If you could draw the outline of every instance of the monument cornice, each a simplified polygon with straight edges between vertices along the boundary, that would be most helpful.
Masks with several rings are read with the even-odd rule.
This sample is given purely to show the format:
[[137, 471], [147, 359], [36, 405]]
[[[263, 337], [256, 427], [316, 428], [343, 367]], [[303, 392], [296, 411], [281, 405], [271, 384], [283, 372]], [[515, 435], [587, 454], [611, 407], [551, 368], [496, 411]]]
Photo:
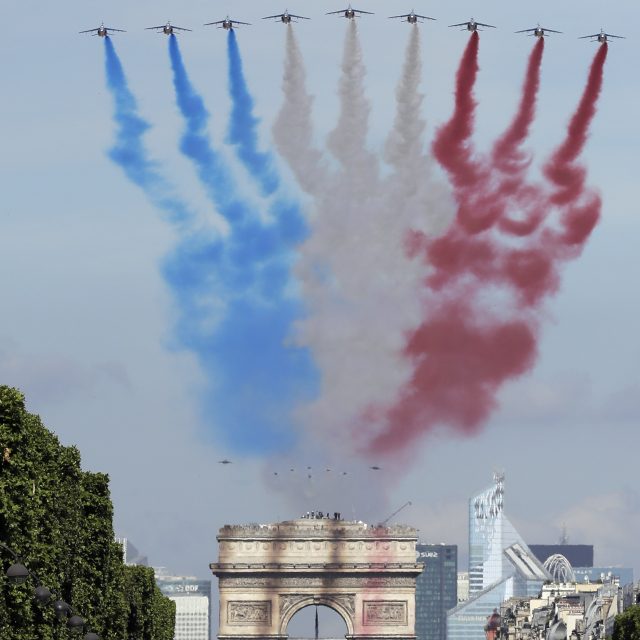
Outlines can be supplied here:
[[420, 563], [347, 563], [341, 564], [313, 563], [282, 563], [211, 563], [209, 567], [214, 575], [243, 574], [290, 574], [294, 573], [317, 574], [325, 574], [329, 571], [336, 574], [370, 574], [383, 573], [387, 575], [396, 573], [417, 575], [422, 572], [424, 565]]

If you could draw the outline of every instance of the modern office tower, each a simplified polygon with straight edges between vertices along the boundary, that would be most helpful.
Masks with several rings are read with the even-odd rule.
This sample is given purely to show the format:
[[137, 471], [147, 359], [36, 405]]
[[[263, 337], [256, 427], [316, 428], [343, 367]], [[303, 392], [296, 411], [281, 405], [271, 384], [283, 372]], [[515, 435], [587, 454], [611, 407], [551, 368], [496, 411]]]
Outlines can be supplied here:
[[533, 555], [504, 513], [504, 474], [495, 473], [493, 485], [470, 499], [469, 504], [469, 599], [447, 613], [447, 640], [485, 640], [484, 628], [495, 609], [499, 611], [502, 602], [511, 597], [536, 595], [549, 575], [542, 565]]
[[416, 634], [417, 640], [446, 640], [446, 612], [457, 605], [457, 545], [433, 544], [416, 543], [417, 561], [424, 564], [424, 571], [416, 578]]
[[528, 547], [538, 560], [543, 564], [550, 557], [559, 554], [564, 556], [573, 567], [593, 567], [594, 555], [594, 549], [593, 545], [579, 544], [570, 544], [532, 544]]
[[176, 622], [174, 640], [210, 640], [210, 623], [211, 582], [207, 580], [200, 580], [194, 577], [174, 576], [168, 575], [163, 568], [156, 568], [156, 583], [163, 594], [176, 602]]

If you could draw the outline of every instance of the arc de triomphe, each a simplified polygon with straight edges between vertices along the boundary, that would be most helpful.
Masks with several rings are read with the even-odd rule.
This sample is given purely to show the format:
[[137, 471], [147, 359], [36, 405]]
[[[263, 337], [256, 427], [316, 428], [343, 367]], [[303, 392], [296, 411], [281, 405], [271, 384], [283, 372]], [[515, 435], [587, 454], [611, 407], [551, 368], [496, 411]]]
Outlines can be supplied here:
[[353, 640], [400, 639], [415, 639], [415, 579], [424, 566], [416, 562], [416, 529], [404, 525], [376, 526], [330, 518], [308, 517], [269, 525], [226, 525], [218, 531], [219, 559], [209, 567], [219, 579], [220, 618], [218, 636], [222, 640], [269, 638], [274, 640], [287, 639], [287, 624], [299, 610], [310, 605], [324, 605], [333, 609], [344, 619], [348, 632], [346, 637]]

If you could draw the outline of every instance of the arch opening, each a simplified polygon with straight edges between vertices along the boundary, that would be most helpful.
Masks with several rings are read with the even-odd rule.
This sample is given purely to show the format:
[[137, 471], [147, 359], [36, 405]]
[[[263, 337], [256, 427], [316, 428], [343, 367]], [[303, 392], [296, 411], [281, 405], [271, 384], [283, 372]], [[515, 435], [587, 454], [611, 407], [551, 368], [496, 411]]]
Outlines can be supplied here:
[[[309, 602], [297, 609], [289, 619], [283, 632], [292, 640], [313, 639], [317, 637], [324, 640], [329, 639], [344, 639], [349, 632], [347, 621], [338, 609], [328, 604], [316, 604]], [[318, 634], [316, 637], [316, 612], [317, 611]]]

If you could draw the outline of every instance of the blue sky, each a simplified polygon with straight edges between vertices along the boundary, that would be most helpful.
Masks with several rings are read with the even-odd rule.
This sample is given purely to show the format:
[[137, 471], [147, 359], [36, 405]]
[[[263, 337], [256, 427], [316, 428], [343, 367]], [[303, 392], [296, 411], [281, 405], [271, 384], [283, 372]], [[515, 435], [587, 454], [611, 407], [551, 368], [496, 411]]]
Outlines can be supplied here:
[[[114, 138], [110, 99], [104, 82], [102, 41], [76, 32], [104, 23], [128, 30], [113, 39], [144, 118], [152, 124], [147, 147], [202, 219], [215, 219], [205, 193], [178, 147], [183, 125], [175, 104], [165, 37], [142, 29], [168, 20], [195, 30], [179, 38], [183, 60], [210, 113], [212, 140], [223, 149], [230, 104], [227, 86], [226, 33], [200, 25], [227, 15], [255, 24], [237, 31], [248, 86], [254, 97], [260, 143], [271, 150], [271, 127], [280, 106], [285, 27], [258, 18], [285, 8], [255, 0], [177, 3], [150, 1], [101, 3], [86, 0], [54, 5], [6, 0], [1, 69], [4, 81], [0, 115], [3, 133], [0, 268], [4, 274], [0, 331], [0, 380], [25, 390], [29, 406], [66, 442], [79, 444], [86, 468], [110, 473], [118, 529], [159, 565], [206, 577], [208, 563], [215, 558], [215, 530], [225, 522], [268, 521], [295, 516], [304, 508], [324, 508], [330, 488], [308, 487], [292, 498], [292, 488], [278, 492], [269, 471], [289, 462], [235, 457], [202, 424], [198, 394], [206, 382], [194, 356], [176, 349], [172, 329], [179, 315], [160, 268], [178, 241], [173, 229], [106, 156]], [[532, 373], [502, 390], [501, 407], [478, 436], [463, 441], [441, 433], [424, 443], [411, 468], [399, 483], [381, 474], [374, 482], [387, 487], [385, 500], [371, 499], [367, 472], [352, 461], [355, 516], [381, 520], [409, 498], [415, 505], [402, 519], [418, 526], [425, 541], [447, 541], [466, 546], [466, 498], [489, 482], [494, 467], [507, 470], [506, 510], [529, 542], [553, 542], [565, 521], [573, 542], [596, 543], [596, 562], [640, 566], [635, 544], [640, 534], [640, 495], [637, 488], [638, 424], [640, 420], [640, 298], [638, 294], [640, 215], [637, 197], [640, 89], [635, 64], [640, 38], [638, 3], [582, 1], [519, 3], [496, 0], [481, 3], [462, 0], [458, 3], [430, 2], [414, 8], [439, 20], [421, 27], [427, 140], [451, 112], [454, 72], [468, 35], [445, 26], [474, 16], [500, 28], [481, 34], [476, 143], [485, 149], [508, 122], [516, 105], [531, 40], [512, 32], [539, 23], [566, 33], [547, 39], [538, 112], [529, 145], [541, 162], [559, 139], [579, 96], [596, 46], [576, 38], [603, 28], [629, 37], [611, 45], [606, 66], [604, 90], [585, 155], [591, 183], [603, 193], [603, 215], [582, 256], [564, 267], [561, 292], [546, 305], [538, 362]], [[358, 25], [368, 73], [364, 84], [371, 103], [369, 147], [379, 153], [394, 116], [394, 95], [410, 27], [384, 17], [411, 8], [388, 0], [361, 0], [362, 8], [376, 12]], [[337, 90], [345, 21], [322, 15], [341, 6], [324, 0], [320, 3], [297, 2], [288, 9], [314, 18], [295, 27], [307, 68], [318, 143], [322, 143], [337, 120]], [[257, 203], [259, 193], [239, 169], [237, 179], [244, 196]], [[283, 162], [287, 196], [307, 203]], [[235, 465], [221, 466], [214, 461], [233, 456]]]

